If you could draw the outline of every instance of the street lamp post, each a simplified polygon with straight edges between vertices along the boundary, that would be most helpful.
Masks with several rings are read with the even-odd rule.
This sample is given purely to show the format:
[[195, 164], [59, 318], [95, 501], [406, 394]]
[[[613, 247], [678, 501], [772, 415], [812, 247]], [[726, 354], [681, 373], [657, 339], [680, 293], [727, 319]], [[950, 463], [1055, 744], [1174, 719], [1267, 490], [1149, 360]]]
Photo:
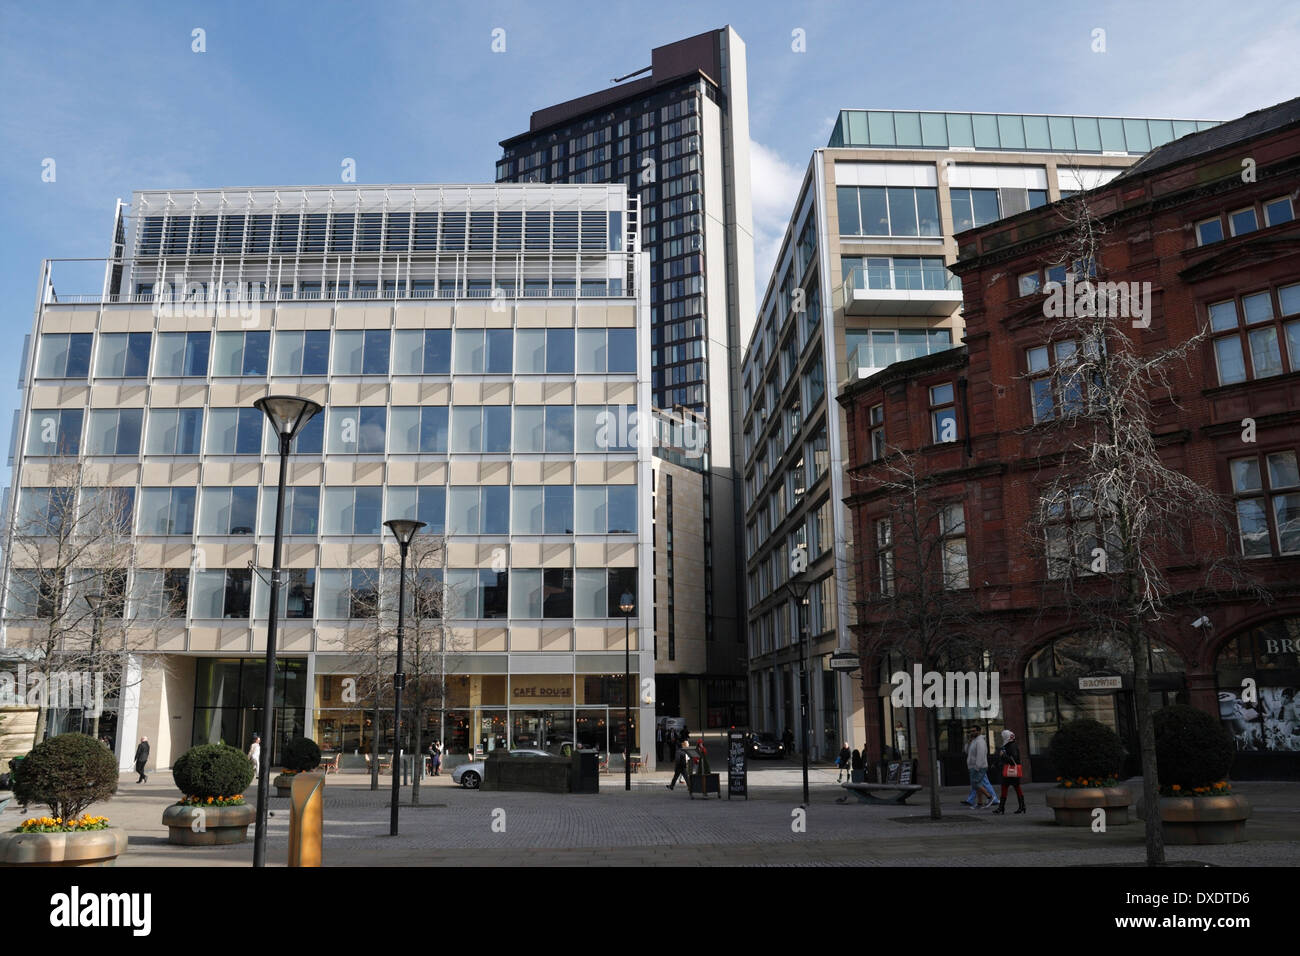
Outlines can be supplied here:
[[808, 676], [806, 656], [807, 628], [805, 609], [810, 582], [803, 577], [807, 569], [807, 551], [802, 547], [796, 547], [791, 551], [790, 577], [785, 586], [797, 603], [797, 611], [799, 634], [800, 674], [800, 702], [801, 726], [803, 738], [802, 762], [803, 805], [807, 807], [809, 803], [809, 753], [811, 742], [811, 730], [809, 724], [809, 710]]
[[321, 404], [295, 396], [266, 396], [255, 401], [254, 406], [264, 413], [277, 435], [280, 464], [275, 514], [274, 535], [266, 648], [263, 733], [261, 737], [267, 750], [259, 758], [257, 800], [253, 867], [265, 867], [268, 808], [269, 770], [274, 748], [274, 715], [278, 605], [281, 580], [281, 556], [283, 540], [283, 508], [290, 444], [310, 419], [322, 410]]
[[[99, 665], [96, 660], [100, 638], [102, 608], [105, 600], [104, 595], [97, 592], [85, 595], [85, 599], [92, 611], [92, 636], [90, 648], [90, 666], [97, 669]], [[92, 718], [91, 735], [98, 739], [98, 715]], [[83, 704], [82, 726], [85, 721]]]
[[399, 544], [400, 554], [396, 663], [394, 682], [395, 710], [394, 721], [394, 751], [392, 765], [392, 792], [390, 816], [390, 836], [397, 836], [399, 831], [399, 804], [400, 800], [399, 767], [401, 752], [401, 719], [402, 695], [405, 679], [403, 668], [403, 649], [406, 564], [409, 547], [416, 533], [427, 525], [423, 522], [411, 519], [391, 519], [383, 523], [394, 535]]
[[625, 791], [631, 791], [631, 735], [632, 731], [630, 713], [630, 617], [635, 607], [633, 595], [629, 592], [625, 592], [621, 595], [619, 608], [625, 617], [625, 726]]

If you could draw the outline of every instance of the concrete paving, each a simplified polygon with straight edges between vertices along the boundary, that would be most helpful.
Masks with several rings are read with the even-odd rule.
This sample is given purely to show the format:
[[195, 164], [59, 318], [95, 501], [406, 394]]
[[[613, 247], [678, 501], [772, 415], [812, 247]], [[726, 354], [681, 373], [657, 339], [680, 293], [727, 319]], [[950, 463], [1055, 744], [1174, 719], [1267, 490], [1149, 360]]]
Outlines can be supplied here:
[[[409, 806], [410, 788], [404, 788], [400, 836], [389, 837], [389, 779], [375, 792], [363, 774], [328, 775], [325, 793], [325, 863], [332, 866], [519, 865], [957, 866], [978, 865], [1021, 866], [1140, 864], [1144, 859], [1141, 821], [1096, 834], [1089, 829], [1056, 827], [1045, 801], [1046, 783], [1025, 786], [1028, 814], [999, 816], [962, 807], [965, 788], [945, 788], [942, 821], [928, 820], [928, 794], [919, 792], [906, 806], [840, 803], [835, 768], [815, 767], [810, 775], [810, 806], [801, 814], [800, 769], [789, 762], [757, 766], [749, 775], [751, 798], [730, 800], [724, 799], [689, 799], [682, 784], [669, 793], [666, 772], [633, 775], [633, 791], [624, 792], [622, 774], [602, 775], [599, 795], [472, 792], [455, 787], [446, 775], [423, 781], [420, 806]], [[228, 847], [170, 846], [160, 816], [178, 795], [169, 772], [159, 771], [140, 786], [126, 773], [113, 800], [90, 808], [128, 830], [130, 847], [119, 866], [249, 866], [252, 858], [252, 841]], [[1294, 866], [1300, 857], [1300, 783], [1244, 782], [1234, 786], [1255, 805], [1246, 843], [1213, 847], [1169, 847], [1168, 860], [1216, 865]], [[286, 863], [289, 801], [272, 796], [267, 860], [275, 866]], [[13, 827], [23, 815], [12, 804], [0, 817], [0, 828]], [[1137, 779], [1125, 783], [1134, 792], [1140, 787]]]

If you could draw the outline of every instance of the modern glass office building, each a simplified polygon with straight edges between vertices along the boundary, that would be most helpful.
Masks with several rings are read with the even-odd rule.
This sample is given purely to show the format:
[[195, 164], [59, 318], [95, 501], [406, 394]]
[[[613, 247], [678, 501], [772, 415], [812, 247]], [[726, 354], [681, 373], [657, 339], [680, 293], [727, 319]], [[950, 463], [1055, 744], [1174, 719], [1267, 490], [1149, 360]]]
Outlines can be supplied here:
[[[296, 394], [325, 406], [293, 443], [284, 511], [286, 583], [280, 608], [277, 749], [288, 736], [307, 733], [329, 751], [360, 762], [373, 735], [391, 752], [392, 719], [347, 691], [359, 670], [355, 638], [375, 629], [385, 566], [398, 550], [383, 520], [416, 517], [445, 542], [438, 565], [424, 570], [445, 592], [439, 654], [446, 701], [421, 732], [461, 756], [477, 747], [576, 743], [609, 752], [652, 751], [653, 675], [650, 483], [649, 366], [649, 297], [640, 245], [639, 204], [622, 185], [503, 184], [261, 188], [139, 192], [119, 207], [111, 258], [95, 262], [46, 261], [26, 360], [8, 519], [4, 647], [38, 644], [55, 612], [89, 588], [105, 588], [103, 568], [69, 568], [67, 588], [36, 587], [15, 540], [49, 517], [68, 464], [80, 469], [82, 499], [114, 488], [130, 517], [127, 598], [104, 612], [136, 636], [126, 656], [139, 679], [121, 694], [116, 740], [125, 765], [139, 736], [149, 736], [160, 767], [197, 742], [221, 740], [246, 748], [260, 721], [278, 458], [275, 436], [251, 402], [266, 394]], [[622, 595], [632, 595], [630, 681], [626, 680]], [[631, 729], [624, 722], [625, 685], [635, 694]]]
[[[804, 737], [799, 722], [798, 610], [786, 588], [792, 550], [803, 547], [809, 559], [810, 715], [813, 751], [830, 755], [845, 741], [857, 748], [865, 742], [860, 682], [828, 667], [832, 651], [852, 648], [854, 563], [865, 553], [853, 540], [844, 499], [854, 492], [844, 478], [845, 423], [836, 399], [841, 384], [867, 377], [894, 363], [961, 345], [964, 332], [961, 283], [946, 268], [957, 259], [957, 233], [1104, 184], [1157, 144], [1214, 124], [1206, 121], [944, 112], [842, 110], [826, 148], [814, 150], [745, 354], [741, 382], [745, 557], [751, 716], [754, 727]], [[933, 441], [961, 441], [965, 435], [952, 386], [930, 394]], [[899, 751], [909, 751], [914, 734], [905, 712], [883, 718]], [[871, 438], [882, 450], [889, 440], [882, 417]], [[1063, 279], [1065, 263], [1049, 274]]]
[[[660, 575], [656, 577], [672, 616], [660, 613], [655, 632], [661, 715], [684, 716], [692, 727], [722, 727], [744, 721], [744, 651], [738, 571], [738, 388], [740, 356], [754, 318], [753, 237], [750, 186], [746, 46], [733, 29], [726, 27], [652, 49], [649, 65], [620, 78], [603, 90], [532, 112], [528, 131], [503, 140], [495, 177], [502, 182], [622, 183], [642, 201], [641, 241], [649, 257], [648, 278], [651, 320], [651, 399], [658, 410], [697, 431], [690, 466], [671, 483], [675, 514], [691, 516], [686, 525], [675, 519], [674, 547], [698, 554], [698, 576]], [[668, 480], [656, 481], [656, 527], [667, 526]], [[656, 538], [657, 562], [667, 568], [667, 534]], [[675, 453], [666, 446], [661, 461], [672, 462]]]

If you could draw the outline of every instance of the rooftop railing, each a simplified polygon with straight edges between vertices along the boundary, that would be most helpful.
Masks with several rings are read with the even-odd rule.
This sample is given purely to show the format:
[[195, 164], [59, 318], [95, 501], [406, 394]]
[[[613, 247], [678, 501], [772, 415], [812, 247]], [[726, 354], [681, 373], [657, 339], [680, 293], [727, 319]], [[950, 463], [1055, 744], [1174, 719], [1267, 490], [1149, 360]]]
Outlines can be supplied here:
[[[46, 259], [41, 300], [48, 304], [131, 304], [225, 302], [450, 300], [459, 299], [628, 298], [635, 296], [630, 267], [625, 278], [596, 277], [586, 261], [528, 259], [496, 261], [498, 276], [486, 278], [483, 261], [446, 260], [436, 263], [402, 260], [389, 271], [347, 276], [347, 263], [317, 263], [311, 272], [290, 261], [256, 263], [216, 260], [162, 267], [155, 261], [92, 259]], [[596, 265], [606, 277], [612, 261], [622, 256], [603, 257]], [[545, 278], [528, 276], [549, 271], [556, 273]]]

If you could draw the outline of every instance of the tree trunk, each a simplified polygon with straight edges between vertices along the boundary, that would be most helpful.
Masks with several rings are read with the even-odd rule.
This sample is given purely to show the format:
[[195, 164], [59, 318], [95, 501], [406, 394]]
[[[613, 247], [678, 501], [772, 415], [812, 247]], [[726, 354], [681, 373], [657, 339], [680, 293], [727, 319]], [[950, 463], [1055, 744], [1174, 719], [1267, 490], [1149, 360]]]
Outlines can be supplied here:
[[[423, 709], [418, 703], [414, 710], [413, 743], [413, 764], [411, 801], [413, 805], [419, 804], [420, 786], [423, 764], [421, 724]], [[416, 686], [419, 687], [418, 674], [417, 674]]]
[[930, 778], [930, 816], [933, 821], [942, 819], [940, 798], [939, 763], [939, 733], [937, 711], [934, 707], [925, 707], [927, 732], [929, 738], [927, 747]]
[[44, 737], [47, 724], [47, 708], [44, 706], [38, 706], [37, 719], [34, 733], [33, 746], [43, 742]]
[[1162, 823], [1159, 812], [1159, 783], [1150, 695], [1149, 664], [1149, 639], [1145, 629], [1136, 621], [1131, 623], [1131, 647], [1134, 660], [1134, 689], [1143, 785], [1143, 803], [1145, 810], [1145, 833], [1147, 866], [1159, 866], [1165, 863]]
[[376, 792], [379, 788], [379, 765], [380, 761], [379, 748], [379, 741], [381, 733], [381, 716], [378, 693], [376, 693], [371, 745], [371, 782], [370, 789]]

